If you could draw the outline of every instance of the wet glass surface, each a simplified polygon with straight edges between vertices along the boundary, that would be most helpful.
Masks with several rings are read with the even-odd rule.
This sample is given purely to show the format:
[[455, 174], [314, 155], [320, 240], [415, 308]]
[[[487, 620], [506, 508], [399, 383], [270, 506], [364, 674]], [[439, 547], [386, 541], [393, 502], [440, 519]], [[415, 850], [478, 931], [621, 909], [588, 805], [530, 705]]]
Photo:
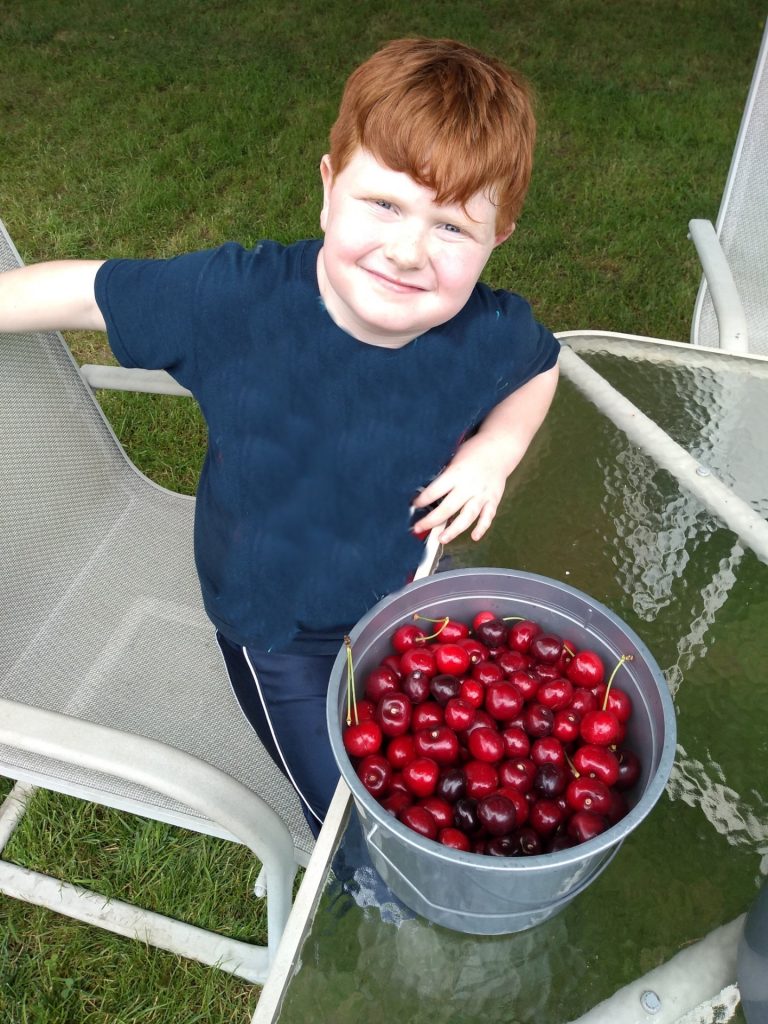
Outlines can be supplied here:
[[[554, 577], [587, 592], [623, 618], [648, 645], [669, 681], [678, 719], [678, 754], [666, 792], [647, 820], [628, 837], [609, 868], [562, 913], [538, 927], [512, 936], [481, 938], [454, 933], [421, 920], [383, 921], [376, 907], [362, 907], [330, 879], [284, 1003], [280, 1024], [351, 1022], [412, 1024], [433, 1018], [444, 1024], [563, 1024], [580, 1016], [601, 1000], [749, 908], [768, 869], [768, 740], [764, 724], [768, 715], [768, 569], [666, 472], [659, 469], [565, 380], [550, 415], [523, 464], [512, 477], [493, 531], [482, 542], [456, 541], [442, 567], [503, 566]], [[661, 366], [599, 354], [587, 360], [692, 453], [701, 458], [755, 508], [768, 515], [765, 457], [759, 423], [768, 415], [768, 377], [758, 380], [708, 367]]]

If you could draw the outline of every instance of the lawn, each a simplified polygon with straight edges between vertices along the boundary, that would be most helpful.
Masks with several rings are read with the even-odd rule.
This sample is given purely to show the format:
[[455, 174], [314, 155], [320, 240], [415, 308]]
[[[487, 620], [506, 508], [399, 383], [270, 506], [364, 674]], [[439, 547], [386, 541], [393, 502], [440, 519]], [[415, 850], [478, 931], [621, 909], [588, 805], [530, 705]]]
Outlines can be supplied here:
[[[531, 300], [540, 319], [556, 330], [590, 327], [686, 340], [698, 279], [695, 255], [686, 233], [689, 218], [715, 217], [763, 27], [764, 7], [756, 0], [521, 0], [424, 0], [419, 5], [245, 0], [112, 0], [0, 0], [0, 215], [27, 262], [66, 257], [163, 256], [236, 238], [248, 246], [264, 236], [286, 241], [317, 234], [320, 197], [318, 165], [345, 77], [357, 63], [390, 37], [418, 34], [458, 37], [518, 66], [537, 91], [540, 131], [534, 182], [516, 233], [493, 257], [485, 277], [491, 284], [520, 291]], [[259, 990], [222, 974], [4, 898], [0, 900], [0, 1020], [5, 1024], [188, 1024], [195, 1021], [246, 1024]], [[264, 940], [259, 912], [244, 900], [255, 868], [239, 848], [58, 797], [40, 795], [6, 852], [12, 860], [241, 937]], [[141, 469], [166, 486], [193, 493], [205, 435], [196, 407], [186, 400], [105, 394], [103, 404], [119, 436]], [[80, 362], [110, 359], [101, 335], [74, 334], [67, 338]]]

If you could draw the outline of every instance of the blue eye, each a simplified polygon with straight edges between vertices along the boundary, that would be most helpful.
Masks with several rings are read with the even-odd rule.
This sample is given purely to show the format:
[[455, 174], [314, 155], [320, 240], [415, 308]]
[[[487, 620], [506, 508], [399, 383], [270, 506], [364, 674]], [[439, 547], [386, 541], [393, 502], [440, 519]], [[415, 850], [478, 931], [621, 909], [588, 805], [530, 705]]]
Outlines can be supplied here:
[[462, 230], [455, 225], [451, 224], [444, 224], [443, 226], [448, 232], [453, 233], [461, 234]]
[[390, 202], [382, 199], [374, 200], [375, 205], [385, 210], [390, 210], [393, 208], [393, 204]]

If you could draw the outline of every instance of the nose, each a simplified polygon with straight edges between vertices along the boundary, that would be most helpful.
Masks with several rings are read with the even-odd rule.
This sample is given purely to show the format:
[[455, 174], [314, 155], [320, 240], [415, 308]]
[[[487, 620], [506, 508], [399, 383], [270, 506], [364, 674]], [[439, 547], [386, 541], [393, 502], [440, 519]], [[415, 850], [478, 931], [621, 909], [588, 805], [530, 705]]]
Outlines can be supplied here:
[[420, 269], [425, 265], [427, 254], [426, 240], [418, 226], [411, 224], [399, 224], [389, 233], [383, 247], [385, 256], [399, 269], [403, 270], [412, 269]]

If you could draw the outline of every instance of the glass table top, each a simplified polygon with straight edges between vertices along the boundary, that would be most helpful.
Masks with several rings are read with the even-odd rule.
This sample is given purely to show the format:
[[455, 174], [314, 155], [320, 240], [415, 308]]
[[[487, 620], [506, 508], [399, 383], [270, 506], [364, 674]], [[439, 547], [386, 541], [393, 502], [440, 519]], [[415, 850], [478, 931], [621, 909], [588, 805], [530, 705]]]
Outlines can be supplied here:
[[[751, 549], [637, 446], [567, 379], [563, 379], [550, 415], [509, 485], [492, 531], [479, 543], [457, 540], [443, 556], [439, 569], [497, 565], [537, 573], [569, 583], [607, 605], [641, 636], [662, 668], [674, 699], [678, 725], [677, 757], [665, 794], [644, 823], [628, 837], [607, 870], [558, 916], [534, 928], [514, 935], [484, 938], [453, 933], [414, 916], [401, 921], [345, 890], [330, 872], [286, 989], [278, 1019], [283, 1024], [419, 1022], [432, 1017], [444, 1024], [564, 1024], [585, 1015], [598, 1003], [750, 908], [768, 869], [768, 741], [764, 724], [768, 716], [768, 570]], [[768, 515], [768, 365], [679, 346], [668, 348], [615, 339], [575, 341], [572, 346], [588, 363], [764, 518]]]

